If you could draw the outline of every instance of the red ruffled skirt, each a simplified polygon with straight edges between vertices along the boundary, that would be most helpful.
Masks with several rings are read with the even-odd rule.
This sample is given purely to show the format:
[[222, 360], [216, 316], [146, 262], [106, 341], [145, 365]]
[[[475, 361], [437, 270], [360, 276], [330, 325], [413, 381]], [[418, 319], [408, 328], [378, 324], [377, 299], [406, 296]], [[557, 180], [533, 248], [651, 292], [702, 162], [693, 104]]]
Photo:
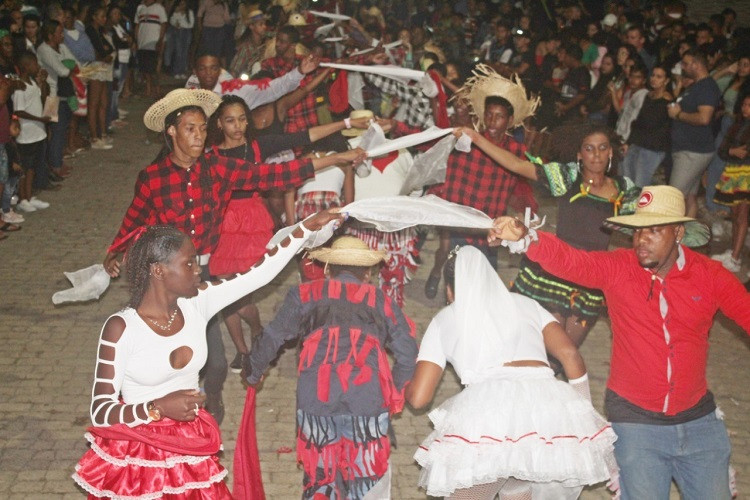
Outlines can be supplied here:
[[89, 498], [146, 499], [168, 498], [193, 499], [232, 499], [231, 494], [223, 480], [228, 472], [219, 464], [217, 455], [221, 444], [220, 431], [214, 419], [202, 408], [197, 418], [191, 422], [180, 422], [168, 419], [131, 428], [121, 424], [108, 427], [91, 427], [85, 435], [91, 447], [78, 462], [73, 478], [89, 494]]
[[274, 223], [262, 197], [258, 195], [251, 198], [236, 199], [230, 200], [221, 225], [219, 242], [209, 261], [209, 270], [212, 276], [218, 276], [227, 274], [244, 273], [265, 254], [267, 245], [274, 233]]

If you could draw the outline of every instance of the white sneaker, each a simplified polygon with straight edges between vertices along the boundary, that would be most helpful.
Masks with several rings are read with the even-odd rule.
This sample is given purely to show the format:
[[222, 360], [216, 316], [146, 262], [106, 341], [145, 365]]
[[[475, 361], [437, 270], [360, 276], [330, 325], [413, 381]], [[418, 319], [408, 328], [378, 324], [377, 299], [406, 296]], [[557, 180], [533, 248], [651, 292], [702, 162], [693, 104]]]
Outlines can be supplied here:
[[17, 203], [17, 208], [25, 212], [33, 212], [37, 211], [37, 208], [32, 205], [29, 200], [23, 200], [19, 201], [18, 205]]
[[29, 201], [31, 205], [35, 207], [37, 209], [45, 209], [49, 207], [50, 205], [49, 203], [41, 200], [34, 196], [32, 196]]
[[17, 195], [13, 195], [11, 198], [11, 205], [15, 206], [16, 205], [17, 205], [19, 201], [19, 197]]
[[8, 223], [12, 224], [16, 224], [24, 222], [25, 218], [21, 215], [12, 210], [2, 214], [2, 221]]
[[101, 150], [108, 150], [113, 148], [113, 144], [108, 144], [101, 139], [95, 139], [91, 141], [91, 147], [92, 149]]

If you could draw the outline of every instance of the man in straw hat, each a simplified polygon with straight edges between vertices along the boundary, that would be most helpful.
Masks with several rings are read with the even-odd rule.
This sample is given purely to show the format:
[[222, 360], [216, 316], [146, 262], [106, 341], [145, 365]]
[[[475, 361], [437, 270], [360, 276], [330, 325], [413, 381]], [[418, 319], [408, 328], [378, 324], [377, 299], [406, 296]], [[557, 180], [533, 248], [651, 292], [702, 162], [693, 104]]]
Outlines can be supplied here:
[[719, 263], [688, 248], [705, 244], [709, 238], [708, 228], [685, 215], [684, 197], [679, 190], [670, 186], [650, 186], [643, 188], [634, 214], [607, 219], [615, 228], [632, 231], [632, 250], [620, 249], [609, 252], [587, 252], [573, 248], [550, 234], [527, 229], [518, 220], [508, 217], [497, 218], [490, 236], [490, 241], [505, 240], [504, 244], [521, 251], [555, 275], [588, 287], [602, 289], [606, 298], [613, 332], [611, 366], [604, 407], [618, 437], [615, 453], [621, 472], [622, 499], [668, 499], [671, 481], [675, 480], [685, 499], [730, 499], [728, 471], [730, 448], [727, 432], [706, 381], [709, 328], [718, 309], [748, 332], [750, 328], [750, 295], [736, 278]]
[[[520, 177], [504, 169], [481, 148], [487, 141], [524, 159], [527, 148], [506, 133], [509, 129], [523, 124], [524, 120], [533, 114], [539, 103], [538, 98], [528, 98], [525, 88], [518, 78], [509, 79], [500, 75], [487, 65], [479, 65], [461, 90], [468, 100], [475, 128], [478, 132], [473, 134], [474, 146], [467, 154], [454, 149], [448, 157], [446, 177], [442, 195], [445, 200], [475, 208], [492, 217], [505, 215], [512, 192], [517, 188]], [[428, 298], [434, 298], [437, 293], [442, 268], [450, 249], [458, 245], [472, 244], [484, 252], [495, 266], [495, 254], [490, 252], [485, 241], [460, 234], [452, 234], [450, 244], [443, 244], [436, 254], [435, 262], [425, 286], [425, 293]]]
[[[143, 116], [147, 129], [164, 134], [165, 147], [157, 159], [139, 173], [134, 196], [104, 261], [105, 270], [114, 278], [120, 274], [120, 254], [128, 248], [142, 226], [157, 224], [167, 224], [175, 226], [190, 237], [198, 254], [198, 264], [204, 267], [204, 280], [210, 279], [207, 274], [209, 257], [218, 242], [220, 224], [233, 189], [248, 190], [288, 189], [298, 186], [306, 179], [314, 176], [316, 170], [356, 160], [358, 164], [364, 157], [364, 152], [360, 149], [321, 158], [296, 160], [275, 164], [256, 164], [233, 158], [223, 157], [213, 152], [204, 153], [207, 118], [217, 108], [221, 98], [213, 92], [205, 90], [176, 89], [152, 105]], [[204, 386], [207, 396], [207, 407], [220, 424], [223, 417], [221, 394], [227, 371], [227, 363], [220, 331], [215, 318], [208, 325], [208, 357]]]
[[[328, 248], [319, 248], [310, 252], [312, 257], [325, 263], [328, 278], [300, 284], [289, 292], [275, 319], [267, 326], [245, 362], [244, 381], [256, 386], [284, 343], [291, 340], [300, 341], [299, 377], [297, 391], [297, 458], [304, 470], [304, 488], [302, 498], [390, 499], [390, 415], [403, 409], [405, 386], [414, 373], [417, 353], [414, 324], [382, 291], [369, 283], [372, 268], [383, 261], [386, 253], [373, 250], [355, 236], [341, 236]], [[393, 354], [394, 366], [390, 368], [385, 348]]]

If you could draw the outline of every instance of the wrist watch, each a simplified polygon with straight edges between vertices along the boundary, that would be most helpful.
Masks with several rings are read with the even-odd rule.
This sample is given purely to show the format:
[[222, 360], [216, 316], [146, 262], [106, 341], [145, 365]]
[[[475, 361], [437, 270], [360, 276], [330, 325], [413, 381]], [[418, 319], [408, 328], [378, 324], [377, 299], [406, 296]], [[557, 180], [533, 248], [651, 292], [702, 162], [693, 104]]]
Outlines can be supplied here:
[[161, 419], [161, 415], [160, 411], [155, 405], [154, 401], [149, 401], [147, 404], [147, 410], [148, 416], [151, 421], [158, 421]]

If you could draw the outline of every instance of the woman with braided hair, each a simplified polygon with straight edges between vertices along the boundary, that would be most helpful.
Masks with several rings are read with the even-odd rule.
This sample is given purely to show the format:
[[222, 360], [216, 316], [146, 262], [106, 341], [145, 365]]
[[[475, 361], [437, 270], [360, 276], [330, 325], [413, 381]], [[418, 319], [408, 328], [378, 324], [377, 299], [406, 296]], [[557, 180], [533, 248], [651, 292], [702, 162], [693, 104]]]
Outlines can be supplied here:
[[231, 495], [223, 480], [227, 473], [217, 460], [221, 439], [217, 421], [202, 407], [207, 397], [199, 391], [199, 372], [207, 358], [206, 327], [209, 319], [226, 306], [270, 282], [318, 229], [342, 216], [325, 211], [305, 220], [288, 237], [259, 260], [248, 272], [217, 284], [201, 282], [195, 247], [189, 237], [171, 226], [149, 226], [128, 251], [127, 270], [131, 292], [128, 306], [105, 321], [100, 337], [90, 411], [92, 424], [85, 436], [91, 446], [78, 463], [72, 478], [93, 497], [160, 498], [167, 495], [183, 498], [230, 499]]

